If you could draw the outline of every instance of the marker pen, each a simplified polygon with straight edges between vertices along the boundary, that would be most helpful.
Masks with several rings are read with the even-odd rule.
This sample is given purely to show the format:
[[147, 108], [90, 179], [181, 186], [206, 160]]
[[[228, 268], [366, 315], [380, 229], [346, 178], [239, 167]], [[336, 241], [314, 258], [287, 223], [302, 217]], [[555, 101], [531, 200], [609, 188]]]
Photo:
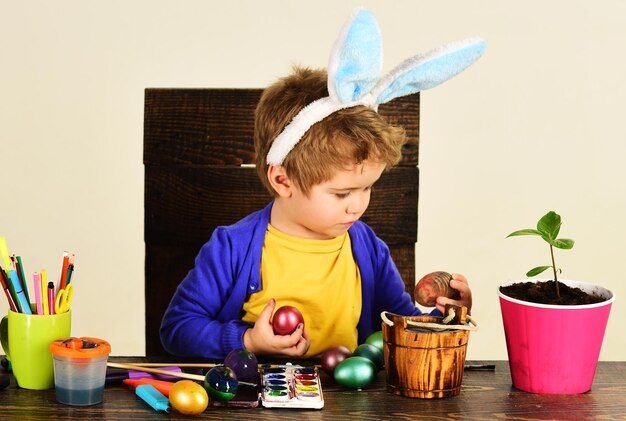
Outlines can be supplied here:
[[139, 379], [124, 379], [123, 383], [131, 386], [135, 388], [141, 385], [148, 384], [153, 386], [161, 393], [165, 396], [169, 396], [170, 390], [175, 383], [176, 382], [170, 381], [159, 380], [152, 378], [141, 378]]
[[47, 299], [49, 310], [48, 308], [50, 316], [55, 314], [55, 290], [54, 283], [50, 281], [49, 283], [48, 281], [47, 294]]
[[135, 393], [153, 408], [153, 409], [168, 412], [170, 411], [170, 406], [169, 399], [162, 394], [153, 386], [149, 384], [146, 384], [135, 387]]
[[9, 277], [15, 291], [16, 297], [16, 305], [18, 309], [21, 313], [28, 314], [32, 314], [30, 304], [26, 298], [22, 289], [21, 283], [15, 270], [11, 269], [9, 272]]
[[38, 272], [34, 272], [36, 273], [33, 273], [33, 281], [34, 291], [36, 306], [37, 314], [42, 315], [44, 314], [42, 303], [41, 284], [41, 280], [40, 275]]
[[30, 299], [28, 290], [27, 283], [24, 273], [23, 264], [21, 257], [22, 256], [16, 256], [15, 259], [15, 264], [18, 277], [21, 283], [24, 294], [26, 298], [26, 301], [30, 303]]
[[5, 236], [0, 236], [0, 257], [2, 265], [6, 271], [10, 270], [11, 266], [11, 261], [8, 250], [8, 249]]
[[4, 291], [6, 295], [9, 306], [12, 311], [16, 312], [18, 311], [14, 300], [10, 290], [9, 285], [10, 281], [7, 276], [3, 269], [0, 266], [0, 282]]

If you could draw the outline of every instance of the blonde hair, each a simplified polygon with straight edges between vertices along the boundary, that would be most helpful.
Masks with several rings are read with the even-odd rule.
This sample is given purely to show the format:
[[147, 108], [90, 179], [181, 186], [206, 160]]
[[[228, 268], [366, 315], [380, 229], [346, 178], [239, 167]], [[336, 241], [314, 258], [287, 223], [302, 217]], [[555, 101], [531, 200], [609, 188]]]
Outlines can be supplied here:
[[[289, 178], [304, 194], [308, 194], [311, 187], [328, 180], [338, 171], [367, 160], [371, 160], [385, 164], [386, 168], [395, 165], [401, 158], [401, 149], [406, 140], [405, 132], [402, 128], [390, 125], [374, 110], [365, 106], [356, 106], [337, 111], [311, 127], [284, 160], [283, 165]], [[267, 154], [273, 141], [301, 109], [317, 99], [328, 96], [326, 71], [299, 67], [294, 67], [293, 72], [265, 89], [256, 108], [254, 138], [256, 156], [255, 160], [258, 176], [271, 194], [276, 195], [267, 178]]]

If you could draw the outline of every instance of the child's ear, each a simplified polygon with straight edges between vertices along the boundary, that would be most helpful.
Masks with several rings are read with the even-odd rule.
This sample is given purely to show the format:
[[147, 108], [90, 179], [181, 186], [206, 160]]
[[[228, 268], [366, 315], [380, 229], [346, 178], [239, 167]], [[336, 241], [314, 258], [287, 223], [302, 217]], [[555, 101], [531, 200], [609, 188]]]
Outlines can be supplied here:
[[269, 182], [272, 187], [276, 192], [278, 196], [283, 197], [290, 197], [292, 193], [292, 187], [291, 182], [285, 170], [285, 167], [281, 165], [268, 165], [267, 175]]

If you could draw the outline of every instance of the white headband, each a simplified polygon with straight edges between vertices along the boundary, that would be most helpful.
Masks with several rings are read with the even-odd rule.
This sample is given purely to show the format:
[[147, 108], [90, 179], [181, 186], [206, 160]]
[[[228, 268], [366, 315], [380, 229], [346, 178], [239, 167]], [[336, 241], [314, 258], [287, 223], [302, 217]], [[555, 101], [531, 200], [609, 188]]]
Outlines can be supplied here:
[[288, 154], [312, 125], [322, 120], [336, 111], [358, 105], [364, 105], [376, 110], [379, 104], [387, 102], [395, 98], [411, 94], [434, 87], [458, 74], [477, 60], [485, 51], [485, 41], [479, 38], [474, 38], [443, 46], [426, 53], [413, 56], [403, 62], [384, 77], [380, 78], [382, 67], [382, 39], [376, 19], [370, 11], [358, 8], [344, 25], [331, 51], [328, 67], [328, 86], [329, 96], [317, 100], [309, 104], [300, 111], [273, 142], [267, 156], [267, 163], [273, 165], [281, 165]]

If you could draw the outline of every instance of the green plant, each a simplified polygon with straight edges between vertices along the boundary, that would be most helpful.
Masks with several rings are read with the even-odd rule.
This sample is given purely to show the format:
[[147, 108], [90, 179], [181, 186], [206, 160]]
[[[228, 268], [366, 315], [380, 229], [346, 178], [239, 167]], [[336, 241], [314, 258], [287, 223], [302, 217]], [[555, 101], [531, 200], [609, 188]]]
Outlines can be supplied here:
[[554, 255], [554, 248], [565, 249], [572, 249], [575, 242], [571, 239], [557, 238], [562, 224], [560, 215], [552, 211], [550, 211], [538, 221], [536, 229], [524, 229], [515, 231], [507, 236], [508, 237], [527, 235], [534, 235], [539, 236], [545, 240], [549, 245], [552, 265], [546, 266], [539, 266], [534, 268], [527, 272], [526, 276], [529, 277], [535, 276], [550, 268], [553, 269], [556, 292], [557, 297], [560, 297], [559, 286], [556, 272], [561, 273], [561, 269], [556, 267]]

